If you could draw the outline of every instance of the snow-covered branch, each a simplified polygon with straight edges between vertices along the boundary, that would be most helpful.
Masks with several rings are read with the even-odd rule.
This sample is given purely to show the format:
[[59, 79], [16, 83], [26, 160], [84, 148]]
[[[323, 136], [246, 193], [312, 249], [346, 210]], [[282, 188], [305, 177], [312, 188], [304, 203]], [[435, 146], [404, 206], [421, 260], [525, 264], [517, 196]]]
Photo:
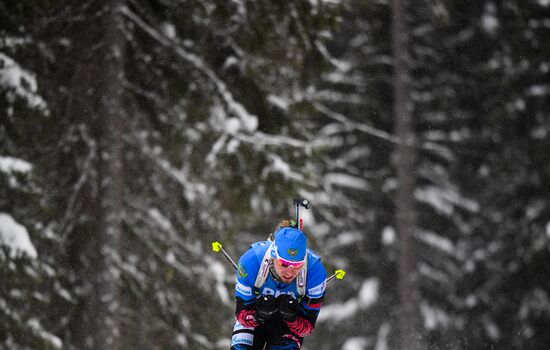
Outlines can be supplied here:
[[46, 114], [48, 114], [47, 106], [46, 103], [41, 96], [37, 94], [37, 83], [35, 75], [24, 69], [12, 59], [0, 51], [0, 88], [5, 88], [9, 90], [13, 90], [17, 96], [23, 98], [31, 108], [35, 108], [42, 111]]
[[176, 42], [176, 39], [170, 39], [144, 21], [136, 14], [126, 7], [123, 7], [121, 11], [125, 16], [131, 20], [146, 32], [150, 36], [164, 46], [173, 49], [177, 55], [193, 66], [201, 72], [213, 83], [216, 88], [218, 93], [222, 98], [231, 112], [241, 120], [243, 129], [247, 132], [252, 132], [256, 130], [258, 126], [258, 117], [248, 112], [244, 106], [236, 100], [228, 89], [226, 85], [204, 61], [197, 55], [188, 51]]

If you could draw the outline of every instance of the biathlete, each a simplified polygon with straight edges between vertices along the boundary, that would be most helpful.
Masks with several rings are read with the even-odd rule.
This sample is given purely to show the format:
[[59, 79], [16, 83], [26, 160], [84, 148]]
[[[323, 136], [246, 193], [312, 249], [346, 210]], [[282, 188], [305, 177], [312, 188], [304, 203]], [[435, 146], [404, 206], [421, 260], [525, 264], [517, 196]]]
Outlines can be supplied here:
[[289, 221], [283, 221], [274, 234], [274, 239], [254, 243], [239, 259], [236, 275], [236, 318], [231, 341], [231, 350], [263, 350], [287, 350], [300, 349], [305, 337], [311, 334], [320, 311], [326, 288], [326, 271], [319, 257], [312, 251], [307, 248], [307, 240], [305, 234], [296, 227], [290, 226]]

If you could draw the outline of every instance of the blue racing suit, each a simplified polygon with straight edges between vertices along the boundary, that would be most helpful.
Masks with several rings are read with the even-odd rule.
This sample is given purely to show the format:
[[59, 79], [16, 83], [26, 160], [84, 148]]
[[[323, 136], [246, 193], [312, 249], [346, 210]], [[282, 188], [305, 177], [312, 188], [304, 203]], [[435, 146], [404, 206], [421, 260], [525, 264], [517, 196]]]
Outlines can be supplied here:
[[[269, 274], [263, 285], [258, 288], [254, 286], [265, 253], [270, 247], [271, 241], [262, 241], [253, 244], [240, 258], [236, 275], [236, 318], [231, 343], [231, 350], [252, 350], [262, 349], [267, 344], [266, 350], [300, 349], [304, 338], [310, 334], [314, 326], [324, 298], [326, 286], [326, 271], [319, 257], [311, 250], [307, 249], [307, 268], [305, 288], [305, 295], [300, 296], [296, 278], [289, 285], [278, 281], [272, 266]], [[277, 314], [263, 324], [258, 324], [254, 319], [256, 297], [265, 294], [277, 297], [281, 294], [288, 294], [300, 301], [298, 316], [293, 322], [285, 321]]]

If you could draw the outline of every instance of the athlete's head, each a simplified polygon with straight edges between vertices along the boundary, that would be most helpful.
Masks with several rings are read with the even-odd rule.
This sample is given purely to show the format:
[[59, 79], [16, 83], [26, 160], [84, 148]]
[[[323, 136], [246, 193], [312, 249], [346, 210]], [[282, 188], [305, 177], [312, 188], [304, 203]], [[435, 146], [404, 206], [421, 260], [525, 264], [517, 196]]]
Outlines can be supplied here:
[[285, 227], [275, 232], [274, 255], [274, 268], [281, 280], [286, 283], [290, 283], [297, 275], [304, 264], [306, 256], [306, 235], [301, 231], [292, 227]]

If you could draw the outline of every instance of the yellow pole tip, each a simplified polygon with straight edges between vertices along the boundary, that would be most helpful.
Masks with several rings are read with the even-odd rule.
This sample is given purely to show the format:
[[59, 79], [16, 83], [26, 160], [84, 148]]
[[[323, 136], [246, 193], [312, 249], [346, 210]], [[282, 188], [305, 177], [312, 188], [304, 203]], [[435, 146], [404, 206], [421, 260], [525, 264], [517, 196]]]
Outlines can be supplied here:
[[346, 273], [344, 270], [336, 270], [335, 273], [336, 278], [339, 279], [343, 279]]
[[222, 244], [218, 242], [212, 242], [212, 248], [214, 252], [219, 252], [221, 250], [222, 246]]

